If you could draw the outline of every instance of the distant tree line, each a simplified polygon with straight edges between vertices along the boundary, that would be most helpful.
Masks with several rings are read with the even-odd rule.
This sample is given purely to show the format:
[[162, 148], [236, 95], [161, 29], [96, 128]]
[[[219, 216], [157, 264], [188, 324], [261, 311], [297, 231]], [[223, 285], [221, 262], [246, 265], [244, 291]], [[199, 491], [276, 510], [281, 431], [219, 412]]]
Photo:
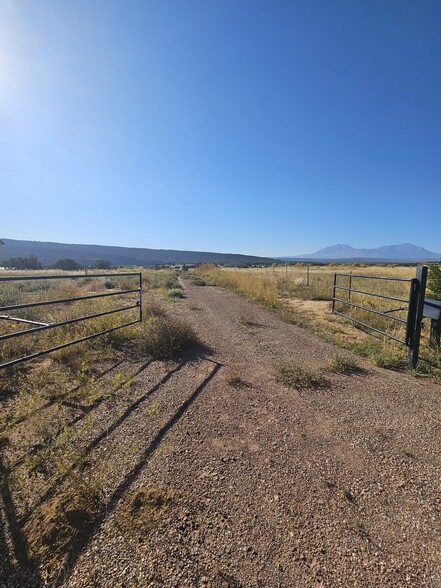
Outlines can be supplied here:
[[[38, 270], [43, 269], [43, 266], [36, 256], [32, 255], [28, 257], [12, 257], [7, 260], [5, 260], [0, 264], [4, 267], [12, 269], [27, 270]], [[83, 268], [84, 267], [71, 258], [60, 258], [51, 267], [54, 269], [69, 271], [75, 271]], [[112, 265], [110, 261], [101, 259], [95, 261], [94, 265], [91, 267], [104, 270], [111, 269]]]
[[39, 261], [37, 257], [33, 255], [28, 256], [30, 257], [25, 258], [21, 257], [11, 258], [2, 262], [2, 265], [7, 268], [24, 269], [30, 269], [35, 270], [42, 269], [42, 265]]

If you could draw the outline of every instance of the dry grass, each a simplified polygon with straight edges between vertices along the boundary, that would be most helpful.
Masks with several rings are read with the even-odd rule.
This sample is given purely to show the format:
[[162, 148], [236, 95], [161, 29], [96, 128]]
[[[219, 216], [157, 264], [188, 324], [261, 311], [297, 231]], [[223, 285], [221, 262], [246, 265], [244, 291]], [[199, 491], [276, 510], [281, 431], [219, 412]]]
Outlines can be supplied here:
[[154, 358], [164, 360], [170, 359], [180, 354], [188, 349], [197, 345], [199, 341], [195, 333], [192, 328], [182, 321], [167, 316], [165, 317], [158, 317], [146, 323], [145, 327], [142, 334], [142, 344], [144, 352]]
[[299, 364], [289, 359], [287, 360], [283, 360], [277, 363], [275, 369], [275, 376], [277, 381], [289, 387], [298, 389], [315, 388], [321, 387], [324, 383], [324, 379], [321, 373], [311, 368]]
[[330, 360], [329, 365], [329, 369], [337, 373], [346, 374], [356, 373], [360, 369], [359, 364], [355, 358], [344, 355], [340, 353], [336, 353]]
[[167, 297], [170, 299], [179, 299], [184, 298], [184, 292], [181, 286], [173, 288], [172, 288], [167, 291]]
[[197, 286], [203, 286], [207, 285], [205, 280], [202, 278], [197, 274], [193, 272], [187, 272], [185, 275], [185, 279], [187, 279], [192, 285]]
[[151, 531], [173, 503], [174, 496], [162, 488], [150, 487], [136, 491], [125, 496], [118, 513], [117, 520], [119, 526], [126, 535], [142, 538]]
[[224, 379], [228, 386], [235, 388], [242, 388], [247, 386], [247, 384], [243, 379], [238, 371], [234, 369], [229, 369], [226, 374]]
[[81, 544], [82, 538], [88, 534], [100, 509], [102, 497], [99, 492], [92, 492], [90, 488], [84, 491], [78, 488], [60, 492], [44, 503], [32, 515], [25, 525], [24, 530], [26, 535], [30, 553], [39, 566], [44, 579], [48, 579], [52, 577], [69, 552], [73, 550], [76, 544]]

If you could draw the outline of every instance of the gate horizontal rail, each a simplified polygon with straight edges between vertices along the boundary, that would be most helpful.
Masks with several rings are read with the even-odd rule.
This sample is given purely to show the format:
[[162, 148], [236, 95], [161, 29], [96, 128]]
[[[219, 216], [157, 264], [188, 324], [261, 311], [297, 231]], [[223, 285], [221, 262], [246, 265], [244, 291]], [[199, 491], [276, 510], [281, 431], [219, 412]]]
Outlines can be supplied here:
[[0, 364], [0, 368], [6, 368], [75, 344], [142, 322], [142, 272], [123, 272], [118, 273], [85, 274], [22, 276], [0, 276], [0, 282], [12, 282], [36, 280], [57, 280], [112, 277], [116, 279], [122, 277], [135, 277], [138, 281], [137, 288], [65, 298], [59, 298], [52, 300], [9, 305], [0, 307], [0, 312], [63, 304], [68, 305], [74, 302], [116, 296], [124, 296], [137, 293], [138, 297], [136, 303], [118, 308], [56, 322], [47, 323], [8, 315], [0, 315], [0, 320], [5, 320], [39, 326], [5, 334], [0, 336], [0, 342], [15, 338], [37, 333], [43, 331], [117, 313], [121, 313], [138, 308], [138, 318], [134, 320], [55, 346], [8, 361]]
[[140, 275], [143, 276], [141, 272], [120, 272], [116, 273], [111, 273], [89, 274], [78, 274], [56, 275], [22, 276], [1, 276], [0, 281], [19, 281], [40, 280], [63, 279], [76, 279], [83, 278], [106, 277], [119, 277]]
[[75, 297], [46, 301], [13, 305], [0, 307], [0, 312], [7, 310], [11, 310], [29, 308], [49, 305], [53, 305], [61, 303], [67, 303], [84, 300], [88, 300], [96, 298], [108, 297], [131, 293], [139, 292], [139, 288], [128, 290], [123, 290], [114, 292]]
[[343, 273], [337, 273], [336, 275], [340, 276], [344, 276], [352, 278], [356, 277], [357, 278], [371, 279], [380, 280], [400, 282], [410, 282], [412, 278], [402, 278], [386, 276], [375, 276], [363, 274]]
[[[385, 299], [392, 300], [399, 302], [408, 303], [410, 299], [406, 299], [398, 297], [389, 296], [377, 293], [374, 293], [366, 291], [339, 286], [336, 285], [335, 288], [336, 289], [347, 291], [349, 292], [362, 294], [366, 295]], [[359, 277], [358, 275], [354, 275], [351, 277]], [[412, 280], [407, 280], [410, 282]]]
[[402, 323], [407, 324], [407, 320], [388, 314], [392, 312], [399, 310], [406, 310], [404, 309], [393, 309], [389, 311], [384, 311], [384, 312], [362, 306], [355, 303], [349, 302], [343, 299], [335, 297], [334, 300], [348, 305], [354, 307], [385, 317]]

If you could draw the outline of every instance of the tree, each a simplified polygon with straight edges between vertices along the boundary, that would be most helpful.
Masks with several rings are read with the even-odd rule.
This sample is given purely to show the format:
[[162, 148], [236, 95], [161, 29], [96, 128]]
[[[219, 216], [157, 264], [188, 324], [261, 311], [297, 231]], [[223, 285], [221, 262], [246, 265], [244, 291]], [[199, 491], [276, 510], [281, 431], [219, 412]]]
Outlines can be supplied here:
[[437, 300], [441, 300], [441, 266], [439, 262], [429, 263], [428, 279], [427, 284], [429, 293], [431, 298]]
[[10, 268], [23, 269], [31, 269], [33, 270], [42, 269], [42, 265], [39, 261], [37, 257], [31, 254], [28, 258], [16, 257], [18, 258], [11, 258], [2, 262], [4, 267]]
[[95, 266], [97, 269], [101, 269], [106, 270], [111, 268], [111, 264], [112, 265], [110, 261], [102, 259], [100, 259], [95, 261]]
[[61, 258], [56, 261], [53, 266], [54, 269], [58, 269], [62, 270], [73, 271], [80, 269], [81, 267], [76, 261], [70, 258]]

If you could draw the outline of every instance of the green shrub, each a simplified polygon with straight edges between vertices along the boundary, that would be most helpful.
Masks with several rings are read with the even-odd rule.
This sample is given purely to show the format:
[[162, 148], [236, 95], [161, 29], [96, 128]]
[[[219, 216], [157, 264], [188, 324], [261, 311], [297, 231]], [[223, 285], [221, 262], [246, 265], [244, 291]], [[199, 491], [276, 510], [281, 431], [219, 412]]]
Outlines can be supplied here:
[[16, 257], [18, 258], [11, 258], [0, 263], [5, 267], [10, 268], [14, 268], [22, 270], [23, 269], [32, 269], [37, 270], [42, 269], [42, 265], [39, 261], [37, 257], [31, 254], [28, 258]]
[[441, 267], [439, 263], [429, 263], [428, 280], [427, 284], [428, 288], [428, 292], [431, 298], [437, 300], [441, 300]]
[[206, 283], [204, 279], [197, 277], [191, 281], [194, 286], [206, 286]]
[[391, 369], [398, 369], [406, 367], [406, 357], [403, 349], [396, 347], [389, 343], [383, 343], [373, 338], [369, 338], [363, 341], [352, 343], [350, 347], [355, 352], [367, 358], [378, 366], [381, 367]]
[[58, 269], [66, 271], [75, 271], [80, 269], [81, 265], [79, 264], [74, 260], [70, 258], [61, 258], [56, 261], [53, 266], [54, 269]]
[[175, 271], [165, 270], [149, 270], [143, 272], [143, 281], [147, 288], [160, 289], [170, 289], [180, 287], [180, 285], [177, 273]]
[[94, 267], [98, 269], [106, 270], [110, 269], [112, 265], [110, 261], [102, 259], [100, 259], [95, 261]]
[[206, 281], [201, 277], [194, 273], [187, 273], [186, 278], [192, 285], [199, 286], [204, 286], [206, 285]]
[[167, 295], [168, 298], [173, 299], [179, 299], [184, 297], [184, 293], [182, 289], [182, 288], [175, 287], [168, 290]]

